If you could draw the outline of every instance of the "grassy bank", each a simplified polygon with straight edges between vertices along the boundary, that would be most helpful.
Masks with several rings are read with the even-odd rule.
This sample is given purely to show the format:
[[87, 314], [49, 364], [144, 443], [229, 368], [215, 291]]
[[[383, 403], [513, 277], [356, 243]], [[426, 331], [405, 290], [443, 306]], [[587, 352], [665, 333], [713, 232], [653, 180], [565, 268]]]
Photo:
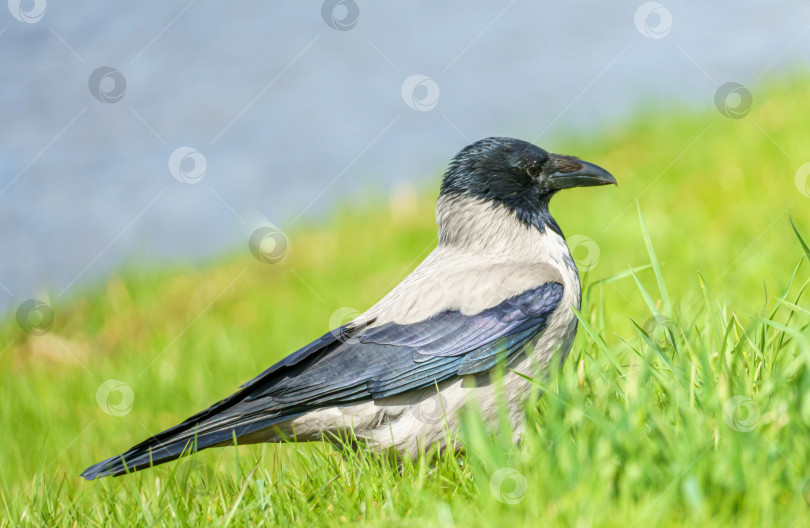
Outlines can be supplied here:
[[788, 218], [810, 242], [810, 182], [795, 175], [810, 158], [810, 116], [805, 109], [810, 80], [800, 79], [755, 90], [753, 111], [742, 119], [729, 119], [717, 111], [645, 114], [608, 133], [581, 138], [558, 138], [544, 147], [589, 159], [611, 170], [620, 187], [571, 191], [555, 198], [551, 209], [572, 243], [586, 289], [579, 335], [565, 368], [540, 385], [545, 392], [520, 447], [512, 446], [508, 432], [489, 437], [471, 420], [464, 432], [471, 448], [464, 459], [421, 460], [400, 470], [383, 460], [362, 454], [347, 459], [321, 446], [267, 446], [205, 451], [195, 458], [118, 479], [87, 483], [77, 477], [81, 470], [213, 403], [277, 360], [379, 299], [436, 245], [432, 195], [417, 199], [401, 192], [390, 201], [342, 209], [326, 227], [313, 226], [290, 234], [287, 252], [279, 264], [260, 263], [247, 250], [201, 268], [149, 269], [134, 266], [70, 303], [54, 306], [54, 326], [44, 335], [29, 335], [9, 316], [0, 330], [0, 526], [23, 524], [60, 526], [155, 525], [337, 525], [360, 522], [427, 526], [512, 525], [674, 525], [682, 523], [799, 526], [808, 518], [810, 494], [810, 301], [802, 294], [810, 276], [806, 255]]

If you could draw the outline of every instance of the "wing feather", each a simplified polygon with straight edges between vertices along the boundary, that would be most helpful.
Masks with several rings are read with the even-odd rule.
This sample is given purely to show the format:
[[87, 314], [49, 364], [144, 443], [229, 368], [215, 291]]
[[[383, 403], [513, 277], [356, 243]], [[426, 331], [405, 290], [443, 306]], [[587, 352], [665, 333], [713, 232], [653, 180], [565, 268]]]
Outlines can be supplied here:
[[328, 333], [275, 364], [242, 386], [239, 391], [179, 424], [148, 439], [120, 455], [91, 466], [82, 475], [88, 479], [120, 474], [177, 458], [191, 448], [202, 449], [248, 435], [317, 409], [382, 398], [431, 386], [454, 377], [485, 372], [502, 360], [507, 361], [543, 332], [563, 297], [563, 286], [556, 282], [548, 282], [473, 315], [466, 315], [457, 310], [447, 310], [417, 323], [405, 325], [390, 323], [374, 326], [373, 319], [359, 326], [347, 325]]

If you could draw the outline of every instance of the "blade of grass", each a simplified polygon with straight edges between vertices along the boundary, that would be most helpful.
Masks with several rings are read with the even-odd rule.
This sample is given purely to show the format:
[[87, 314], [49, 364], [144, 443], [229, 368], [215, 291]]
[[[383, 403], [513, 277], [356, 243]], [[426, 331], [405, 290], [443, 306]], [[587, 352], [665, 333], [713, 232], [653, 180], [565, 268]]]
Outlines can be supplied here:
[[777, 298], [777, 301], [783, 304], [795, 312], [799, 312], [810, 316], [810, 310], [808, 310], [790, 302], [780, 298]]
[[639, 219], [645, 244], [657, 282], [666, 314], [671, 314], [671, 303], [664, 279], [661, 271], [660, 264], [656, 256], [651, 240], [648, 229], [643, 217], [639, 203], [637, 201], [637, 206]]
[[698, 272], [698, 280], [701, 290], [706, 310], [706, 315], [711, 327], [715, 342], [715, 346], [718, 348], [721, 340], [719, 328], [714, 317], [712, 315], [711, 299], [708, 288], [700, 272]]
[[642, 272], [653, 267], [649, 263], [644, 265], [635, 267], [629, 267], [629, 269], [601, 279], [589, 283], [586, 290], [588, 293], [594, 286], [611, 284], [627, 277], [633, 273]]
[[630, 274], [633, 278], [645, 303], [653, 316], [659, 315], [658, 309], [654, 301], [647, 290], [635, 274], [631, 268]]
[[601, 352], [607, 357], [609, 361], [620, 374], [621, 376], [625, 376], [625, 371], [609, 348], [598, 334], [597, 334], [592, 327], [585, 319], [579, 311], [572, 307], [572, 309], [580, 323], [591, 337]]
[[799, 232], [798, 228], [793, 220], [792, 216], [789, 216], [790, 222], [795, 233], [807, 259], [810, 260], [810, 247], [807, 245]]

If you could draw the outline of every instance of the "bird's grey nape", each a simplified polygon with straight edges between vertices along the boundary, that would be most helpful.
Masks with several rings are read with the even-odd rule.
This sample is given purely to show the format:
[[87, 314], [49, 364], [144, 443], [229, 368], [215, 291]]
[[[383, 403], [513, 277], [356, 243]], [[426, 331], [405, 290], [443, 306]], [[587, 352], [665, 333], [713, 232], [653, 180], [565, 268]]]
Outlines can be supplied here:
[[532, 230], [544, 233], [547, 227], [545, 223], [537, 225], [522, 221], [517, 213], [504, 204], [468, 195], [451, 193], [440, 196], [436, 208], [436, 217], [438, 228], [439, 246], [451, 246], [474, 250], [489, 252], [498, 249], [510, 249], [519, 247], [525, 242], [526, 230]]

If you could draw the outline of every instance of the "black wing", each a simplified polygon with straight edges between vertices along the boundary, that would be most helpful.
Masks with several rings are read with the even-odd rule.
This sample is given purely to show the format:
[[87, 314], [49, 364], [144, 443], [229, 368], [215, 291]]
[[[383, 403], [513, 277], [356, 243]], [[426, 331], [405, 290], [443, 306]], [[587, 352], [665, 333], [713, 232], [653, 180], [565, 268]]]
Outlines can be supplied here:
[[280, 361], [246, 384], [236, 393], [181, 423], [135, 446], [125, 453], [90, 467], [82, 475], [88, 479], [117, 474], [178, 458], [195, 441], [197, 450], [213, 446], [266, 428], [316, 409], [377, 399], [427, 387], [454, 377], [488, 371], [500, 360], [507, 360], [522, 349], [545, 329], [551, 315], [560, 303], [564, 291], [561, 284], [550, 282], [506, 300], [496, 306], [473, 315], [465, 315], [456, 310], [443, 311], [419, 323], [404, 325], [389, 323], [370, 328], [345, 326], [325, 335]]

